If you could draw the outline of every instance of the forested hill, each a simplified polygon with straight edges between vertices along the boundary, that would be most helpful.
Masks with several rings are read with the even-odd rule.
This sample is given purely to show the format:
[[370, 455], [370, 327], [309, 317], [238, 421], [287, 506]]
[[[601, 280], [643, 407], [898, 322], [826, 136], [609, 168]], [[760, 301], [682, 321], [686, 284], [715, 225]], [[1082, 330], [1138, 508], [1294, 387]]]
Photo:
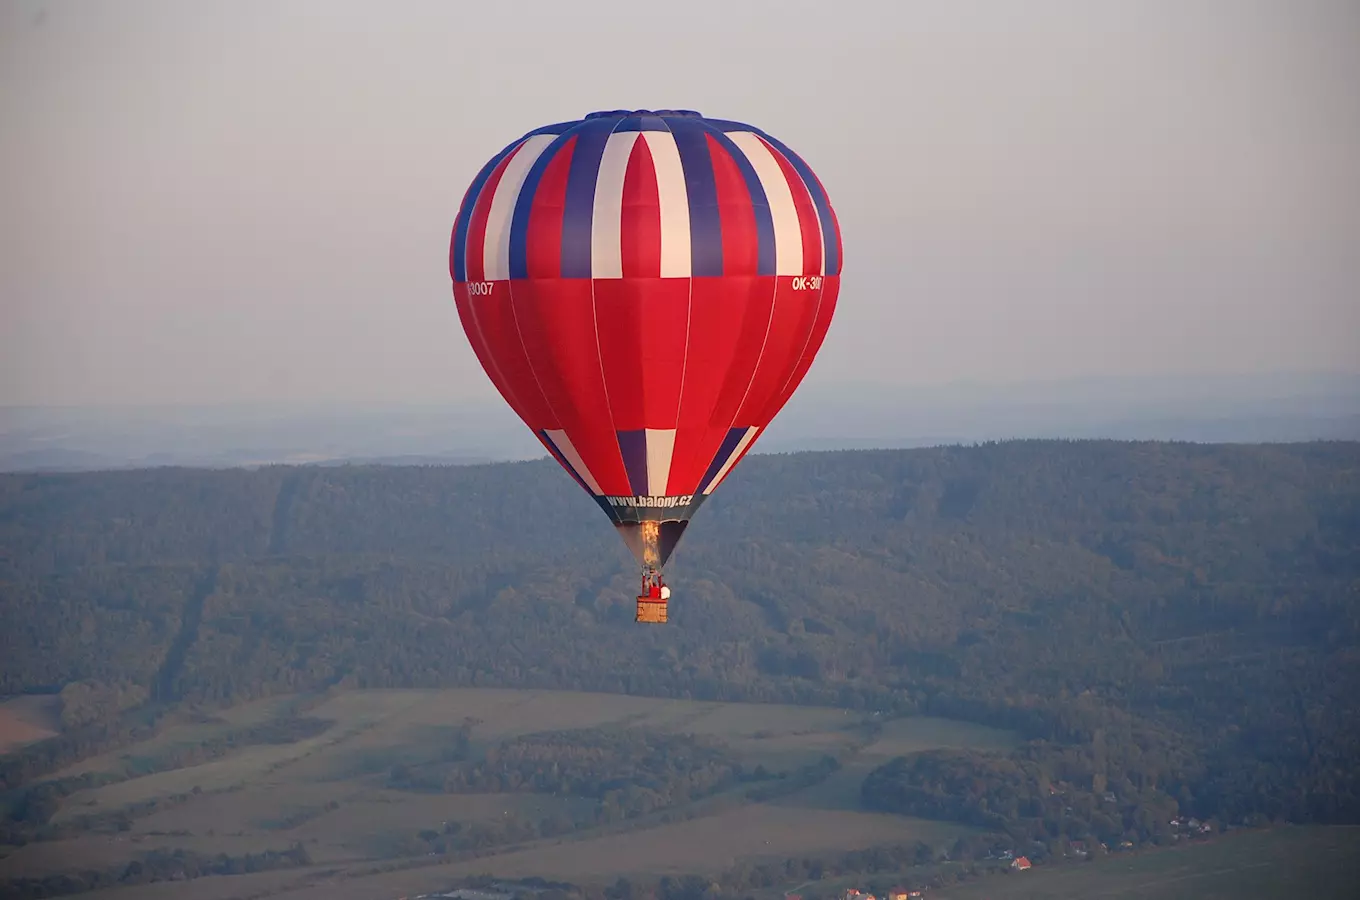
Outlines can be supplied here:
[[1219, 816], [1260, 813], [1294, 819], [1360, 819], [1360, 730], [1353, 699], [1360, 691], [1360, 444], [1334, 443], [1259, 446], [1027, 441], [970, 447], [749, 457], [698, 515], [668, 569], [674, 595], [670, 627], [632, 623], [633, 564], [596, 505], [551, 461], [462, 467], [277, 467], [254, 471], [156, 470], [0, 477], [0, 693], [66, 687], [68, 726], [99, 722], [140, 702], [228, 703], [282, 691], [325, 686], [498, 685], [568, 687], [700, 698], [767, 699], [949, 715], [1013, 727], [1068, 754], [1071, 776], [1159, 791]]

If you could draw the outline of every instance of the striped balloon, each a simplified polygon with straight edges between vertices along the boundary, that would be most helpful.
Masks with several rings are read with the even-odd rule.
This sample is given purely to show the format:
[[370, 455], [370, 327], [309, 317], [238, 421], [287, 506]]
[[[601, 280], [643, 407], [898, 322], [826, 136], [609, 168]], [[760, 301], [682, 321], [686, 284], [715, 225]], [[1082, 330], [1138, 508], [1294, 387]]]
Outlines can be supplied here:
[[836, 305], [842, 254], [838, 223], [823, 186], [806, 163], [784, 144], [757, 128], [681, 110], [619, 110], [539, 128], [517, 139], [486, 163], [467, 190], [453, 228], [449, 263], [460, 319], [476, 355], [500, 393], [559, 463], [594, 497], [644, 565], [664, 565], [691, 516], [751, 447], [801, 382], [824, 339]]

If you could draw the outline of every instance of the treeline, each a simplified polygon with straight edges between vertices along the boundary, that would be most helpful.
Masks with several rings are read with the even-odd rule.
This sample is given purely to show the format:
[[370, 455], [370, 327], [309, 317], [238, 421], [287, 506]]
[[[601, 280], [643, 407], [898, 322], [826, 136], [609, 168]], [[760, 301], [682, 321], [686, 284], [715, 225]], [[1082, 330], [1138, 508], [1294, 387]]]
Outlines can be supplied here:
[[[672, 625], [648, 629], [632, 623], [632, 563], [595, 506], [552, 462], [492, 466], [288, 468], [219, 472], [181, 470], [0, 477], [0, 691], [53, 690], [65, 685], [156, 685], [159, 702], [224, 705], [285, 692], [354, 687], [490, 686], [587, 689], [670, 697], [828, 704], [890, 713], [947, 715], [1020, 731], [1050, 777], [1091, 792], [1174, 800], [1180, 813], [1234, 821], [1257, 818], [1360, 822], [1360, 723], [1351, 713], [1360, 685], [1360, 602], [1360, 446], [1350, 443], [1250, 446], [1023, 440], [973, 447], [749, 457], [705, 506], [671, 562]], [[116, 711], [136, 698], [122, 689], [102, 698], [72, 691], [72, 720], [116, 714], [0, 761], [2, 783], [15, 788], [54, 770], [54, 763], [115, 747], [154, 727], [154, 704]]]
[[487, 748], [481, 758], [455, 764], [446, 773], [443, 787], [446, 792], [531, 792], [601, 799], [611, 791], [634, 789], [650, 793], [657, 807], [694, 799], [736, 783], [744, 776], [743, 768], [719, 743], [685, 735], [629, 728], [573, 730], [530, 734]]
[[63, 730], [72, 730], [116, 721], [124, 712], [144, 705], [149, 698], [149, 692], [145, 686], [127, 682], [102, 683], [87, 681], [76, 681], [65, 685], [59, 693], [60, 719]]
[[[839, 885], [847, 881], [880, 895], [895, 887], [910, 890], [940, 888], [980, 877], [1008, 874], [1010, 860], [999, 857], [998, 849], [1008, 845], [1007, 836], [978, 833], [959, 839], [947, 849], [920, 842], [876, 846], [860, 850], [809, 854], [778, 861], [744, 862], [716, 874], [667, 875], [656, 878], [620, 876], [610, 885], [579, 885], [527, 879], [519, 884], [540, 889], [543, 900], [736, 900], [794, 885], [806, 886], [798, 892], [804, 896], [830, 897], [813, 882], [832, 880]], [[504, 890], [513, 885], [488, 875], [462, 880], [460, 887]]]
[[0, 791], [12, 791], [36, 779], [86, 758], [104, 753], [111, 749], [151, 737], [166, 711], [162, 708], [148, 708], [119, 718], [112, 722], [81, 727], [35, 743], [0, 758]]
[[1043, 746], [1030, 746], [1007, 756], [959, 750], [939, 750], [898, 758], [873, 771], [862, 784], [862, 802], [870, 809], [962, 823], [1006, 835], [1010, 846], [1021, 847], [1033, 857], [1062, 856], [1067, 846], [1091, 847], [1172, 842], [1178, 830], [1169, 823], [1178, 816], [1178, 802], [1166, 792], [1147, 785], [1141, 790], [1125, 780], [1111, 790], [1098, 780], [1096, 784], [1057, 780], [1051, 773], [1056, 766]]
[[[397, 789], [451, 793], [536, 793], [596, 800], [595, 810], [581, 820], [565, 823], [551, 818], [535, 828], [527, 822], [505, 840], [551, 835], [586, 825], [602, 825], [690, 802], [747, 783], [776, 777], [762, 770], [748, 770], [718, 742], [694, 736], [635, 728], [596, 728], [535, 733], [503, 741], [474, 756], [468, 750], [470, 726], [462, 725], [437, 759], [417, 764], [403, 763], [392, 767], [386, 784]], [[489, 838], [473, 831], [470, 844], [451, 842], [451, 849], [485, 846]]]
[[234, 875], [305, 866], [312, 862], [302, 843], [294, 843], [290, 849], [282, 851], [271, 850], [234, 856], [225, 854], [207, 855], [184, 849], [152, 851], [122, 867], [83, 870], [78, 874], [64, 874], [41, 878], [11, 879], [0, 883], [0, 895], [17, 900], [31, 900], [75, 894], [106, 888], [136, 886], [168, 881], [186, 881], [214, 875]]
[[397, 835], [387, 855], [420, 857], [432, 853], [448, 859], [457, 859], [536, 839], [558, 837], [580, 831], [596, 831], [621, 824], [653, 813], [661, 823], [667, 824], [715, 814], [748, 802], [764, 802], [814, 786], [840, 768], [839, 762], [829, 755], [790, 771], [768, 772], [762, 765], [748, 771], [734, 764], [731, 775], [710, 783], [708, 789], [668, 790], [646, 775], [640, 780], [608, 779], [592, 807], [576, 806], [535, 819], [522, 817], [511, 812], [495, 822], [446, 820], [439, 828], [428, 828]]
[[[324, 733], [335, 723], [329, 720], [297, 715], [286, 715], [276, 720], [232, 729], [223, 734], [206, 738], [195, 744], [178, 744], [163, 749], [155, 755], [129, 760], [119, 771], [103, 771], [47, 780], [9, 791], [4, 794], [6, 813], [0, 821], [0, 843], [18, 845], [37, 840], [54, 840], [75, 835], [102, 826], [119, 830], [139, 813], [148, 814], [158, 808], [153, 800], [112, 813], [86, 814], [69, 818], [59, 825], [50, 824], [63, 799], [78, 791], [152, 774], [202, 764], [249, 746], [291, 743]], [[40, 755], [41, 744], [19, 755], [16, 760], [30, 759], [36, 768], [43, 769], [61, 758]], [[110, 732], [100, 728], [99, 735], [111, 746]]]

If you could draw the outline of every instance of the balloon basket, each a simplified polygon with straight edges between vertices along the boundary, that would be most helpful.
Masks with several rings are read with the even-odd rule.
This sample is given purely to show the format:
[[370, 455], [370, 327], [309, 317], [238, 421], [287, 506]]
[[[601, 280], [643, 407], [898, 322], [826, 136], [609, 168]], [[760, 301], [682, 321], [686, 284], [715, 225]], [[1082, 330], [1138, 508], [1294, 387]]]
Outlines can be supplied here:
[[638, 596], [637, 603], [635, 621], [639, 623], [660, 624], [667, 624], [668, 618], [667, 601], [648, 596]]

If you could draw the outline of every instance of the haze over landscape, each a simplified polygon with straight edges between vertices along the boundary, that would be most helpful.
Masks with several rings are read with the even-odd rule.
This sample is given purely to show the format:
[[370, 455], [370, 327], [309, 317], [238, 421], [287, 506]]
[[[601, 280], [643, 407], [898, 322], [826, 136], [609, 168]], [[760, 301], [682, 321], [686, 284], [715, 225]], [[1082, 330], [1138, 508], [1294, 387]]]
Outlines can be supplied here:
[[467, 183], [487, 157], [533, 126], [610, 108], [681, 106], [766, 126], [810, 160], [829, 189], [845, 234], [844, 302], [808, 384], [918, 386], [965, 381], [991, 385], [1090, 377], [1358, 370], [1360, 235], [1359, 11], [1347, 1], [1100, 4], [1046, 0], [1012, 9], [942, 3], [849, 3], [834, 14], [811, 0], [637, 4], [623, 0], [524, 4], [217, 3], [134, 0], [111, 5], [10, 0], [0, 7], [0, 111], [8, 125], [0, 151], [0, 277], [6, 320], [0, 342], [0, 403], [8, 405], [462, 402], [497, 399], [460, 332], [445, 267], [452, 219]]
[[[896, 386], [879, 383], [807, 383], [759, 441], [756, 452], [909, 447], [1038, 437], [1144, 439], [1234, 442], [1360, 439], [1360, 376], [1271, 373], [1257, 376], [1112, 377], [1046, 382]], [[459, 403], [291, 403], [194, 406], [90, 407], [10, 407], [0, 412], [0, 471], [83, 470], [152, 465], [234, 466], [279, 463], [365, 462], [448, 463], [526, 459], [544, 456], [542, 447], [499, 398]]]
[[[0, 0], [0, 898], [390, 900], [461, 890], [460, 900], [818, 900], [1351, 898], [1360, 873], [1360, 186], [1360, 6], [1349, 0], [982, 4], [873, 0], [735, 0], [472, 3], [342, 0]], [[491, 156], [532, 128], [606, 109], [683, 108], [760, 126], [798, 151], [825, 185], [843, 233], [845, 263], [834, 321], [807, 378], [756, 446], [705, 504], [666, 570], [674, 595], [668, 625], [635, 622], [636, 567], [606, 519], [499, 396], [465, 336], [450, 287], [450, 230], [468, 184]]]

